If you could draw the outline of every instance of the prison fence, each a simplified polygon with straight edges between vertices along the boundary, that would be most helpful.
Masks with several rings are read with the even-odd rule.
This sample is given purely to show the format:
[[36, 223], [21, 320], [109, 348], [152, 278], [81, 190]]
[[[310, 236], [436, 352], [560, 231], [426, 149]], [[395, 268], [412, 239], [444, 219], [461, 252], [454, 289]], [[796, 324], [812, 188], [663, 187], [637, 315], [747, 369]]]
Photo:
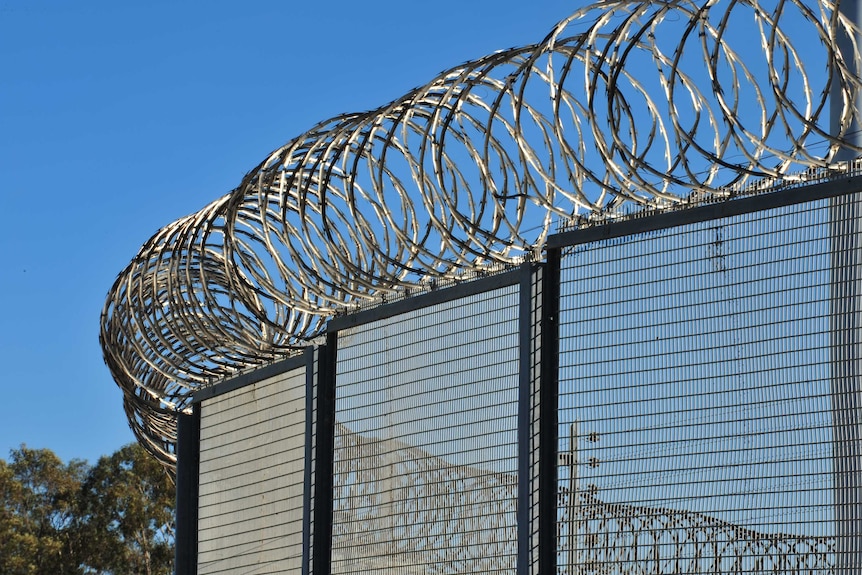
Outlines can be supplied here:
[[860, 181], [847, 179], [565, 231], [549, 239], [546, 259], [332, 319], [324, 338], [302, 354], [198, 391], [192, 414], [182, 417], [179, 447], [177, 544], [188, 550], [177, 573], [432, 574], [486, 573], [571, 575], [744, 573], [847, 575], [862, 570], [862, 443], [860, 439], [862, 262]]

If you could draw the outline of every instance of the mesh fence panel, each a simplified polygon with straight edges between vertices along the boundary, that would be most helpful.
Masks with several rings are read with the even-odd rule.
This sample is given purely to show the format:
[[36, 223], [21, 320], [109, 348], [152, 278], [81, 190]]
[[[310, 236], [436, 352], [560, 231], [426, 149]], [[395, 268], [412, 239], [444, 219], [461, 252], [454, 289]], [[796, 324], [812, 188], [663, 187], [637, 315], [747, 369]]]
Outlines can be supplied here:
[[[836, 426], [840, 391], [835, 384], [836, 318], [842, 315], [835, 301], [836, 268], [854, 266], [835, 254], [840, 232], [830, 200], [819, 201], [564, 248], [561, 267], [559, 449], [558, 572], [588, 575], [594, 573], [837, 573], [842, 537], [851, 535], [836, 527], [836, 471], [833, 449], [845, 432]], [[858, 412], [837, 418], [858, 430]], [[845, 391], [858, 384], [848, 380]]]
[[198, 574], [235, 573], [266, 573], [301, 572], [303, 561], [303, 518], [306, 445], [306, 375], [304, 369], [290, 371], [204, 401], [201, 407], [198, 543]]
[[334, 458], [332, 573], [514, 573], [516, 568], [518, 440], [517, 429], [518, 385], [518, 287], [513, 285], [370, 323], [339, 333], [336, 378], [336, 428]]

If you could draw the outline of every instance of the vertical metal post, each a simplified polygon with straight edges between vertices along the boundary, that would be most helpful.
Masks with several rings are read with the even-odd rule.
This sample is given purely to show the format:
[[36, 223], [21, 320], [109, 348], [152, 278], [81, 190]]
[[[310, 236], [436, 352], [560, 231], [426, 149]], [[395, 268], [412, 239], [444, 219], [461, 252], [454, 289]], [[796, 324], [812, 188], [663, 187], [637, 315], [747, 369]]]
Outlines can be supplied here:
[[569, 554], [568, 561], [568, 572], [572, 575], [577, 575], [580, 571], [579, 564], [580, 560], [579, 553], [579, 529], [581, 520], [580, 511], [579, 474], [579, 453], [578, 449], [579, 429], [579, 421], [577, 420], [570, 425], [569, 472], [569, 495], [568, 500], [569, 508], [567, 513], [568, 519]]
[[314, 477], [313, 546], [312, 555], [314, 575], [331, 575], [331, 557], [332, 540], [334, 452], [335, 418], [335, 386], [337, 333], [329, 332], [327, 336], [327, 344], [319, 348], [316, 433], [316, 447]]
[[541, 354], [539, 401], [540, 418], [539, 431], [538, 489], [539, 493], [538, 533], [539, 573], [543, 575], [557, 573], [558, 539], [557, 535], [558, 497], [558, 429], [559, 345], [560, 249], [548, 249], [542, 289]]
[[192, 414], [179, 413], [177, 419], [177, 457], [176, 480], [175, 567], [175, 575], [197, 575], [198, 519], [198, 503], [200, 448], [200, 404], [194, 404]]
[[[851, 575], [862, 571], [862, 447], [860, 433], [860, 395], [862, 391], [862, 301], [862, 229], [860, 225], [860, 209], [854, 194], [836, 197], [830, 200], [831, 273], [830, 292], [830, 366], [833, 430], [833, 448], [836, 516], [837, 558], [836, 575]], [[840, 82], [834, 78], [831, 90], [831, 132], [835, 135], [842, 133], [845, 140], [857, 148], [862, 147], [862, 132], [859, 125], [859, 115], [862, 110], [862, 94], [854, 93], [850, 96], [855, 108], [850, 125], [842, 126], [844, 99]], [[860, 37], [852, 38], [843, 29], [835, 30], [842, 59], [853, 74], [859, 76], [859, 55], [854, 47], [862, 45]], [[858, 0], [840, 0], [839, 13], [858, 26], [862, 25], [862, 8]], [[837, 151], [833, 161], [840, 162], [854, 160], [859, 153], [851, 147], [843, 147]]]
[[317, 348], [310, 346], [304, 350], [306, 375], [305, 388], [305, 433], [304, 476], [303, 488], [302, 565], [301, 575], [310, 575], [312, 562], [311, 556], [313, 541], [313, 533], [312, 502], [314, 481], [315, 433], [316, 424], [315, 412], [318, 374], [315, 369], [319, 362]]
[[533, 290], [534, 276], [534, 268], [530, 263], [521, 266], [521, 279], [519, 287], [519, 377], [518, 400], [518, 477], [517, 512], [517, 562], [516, 571], [517, 575], [529, 575], [531, 538], [530, 521], [532, 511], [530, 507], [532, 490], [531, 457], [530, 451], [532, 434], [531, 423], [533, 364], [533, 325], [535, 317]]
[[[859, 122], [859, 117], [862, 112], [862, 93], [856, 91], [849, 96], [856, 108], [847, 126], [842, 130], [842, 117], [844, 110], [844, 97], [841, 84], [838, 80], [838, 70], [834, 70], [833, 81], [830, 87], [830, 134], [837, 135], [843, 132], [843, 139], [857, 148], [862, 148], [862, 129]], [[853, 39], [842, 27], [835, 31], [838, 48], [843, 61], [848, 70], [857, 77], [860, 75], [860, 55], [856, 51], [856, 46], [862, 46], [862, 37], [857, 33]], [[862, 27], [862, 7], [859, 0], [839, 0], [838, 7], [840, 14], [858, 27]], [[834, 158], [835, 162], [854, 160], [859, 154], [853, 147], [842, 147], [837, 152]]]

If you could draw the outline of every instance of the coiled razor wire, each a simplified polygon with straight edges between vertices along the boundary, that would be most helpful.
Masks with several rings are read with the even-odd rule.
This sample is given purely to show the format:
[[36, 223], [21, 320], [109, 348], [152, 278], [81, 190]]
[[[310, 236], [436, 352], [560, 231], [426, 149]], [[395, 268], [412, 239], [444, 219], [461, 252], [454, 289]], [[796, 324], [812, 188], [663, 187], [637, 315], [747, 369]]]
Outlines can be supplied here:
[[[492, 573], [515, 572], [516, 542], [517, 476], [464, 465], [454, 465], [415, 446], [392, 440], [367, 437], [336, 424], [334, 470], [334, 523], [332, 542], [334, 573], [364, 573], [397, 565], [418, 568], [431, 565], [443, 572]], [[590, 489], [580, 493], [565, 489], [559, 493], [561, 508], [558, 546], [563, 560], [557, 573], [641, 575], [652, 573], [835, 573], [836, 538], [760, 532], [696, 512], [601, 501]], [[398, 487], [380, 480], [383, 468]]]
[[[339, 116], [321, 123], [274, 151], [232, 191], [198, 212], [164, 227], [144, 245], [110, 290], [102, 317], [101, 340], [107, 364], [125, 396], [125, 409], [137, 438], [170, 468], [174, 463], [176, 412], [187, 408], [191, 392], [217, 379], [271, 361], [304, 346], [321, 333], [328, 318], [371, 300], [443, 280], [454, 280], [471, 270], [514, 263], [539, 256], [555, 221], [602, 220], [638, 210], [677, 208], [694, 198], [722, 198], [764, 179], [780, 182], [789, 174], [833, 169], [836, 150], [861, 151], [850, 142], [859, 111], [854, 105], [861, 82], [838, 51], [838, 35], [859, 33], [830, 0], [673, 0], [655, 1], [611, 0], [583, 8], [558, 24], [541, 43], [497, 52], [445, 71], [425, 85], [374, 111]], [[829, 129], [829, 88], [834, 90], [840, 127]]]

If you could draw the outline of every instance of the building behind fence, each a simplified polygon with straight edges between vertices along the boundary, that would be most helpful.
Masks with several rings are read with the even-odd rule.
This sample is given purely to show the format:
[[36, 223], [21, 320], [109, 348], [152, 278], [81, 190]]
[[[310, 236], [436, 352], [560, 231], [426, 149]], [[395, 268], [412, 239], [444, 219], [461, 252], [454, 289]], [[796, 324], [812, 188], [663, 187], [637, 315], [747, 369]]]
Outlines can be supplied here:
[[862, 527], [859, 350], [861, 176], [851, 172], [785, 189], [561, 232], [549, 239], [546, 258], [331, 319], [324, 339], [301, 354], [195, 392], [193, 415], [181, 416], [178, 455], [178, 573], [427, 574], [642, 574], [743, 573], [846, 575], [862, 571]]

